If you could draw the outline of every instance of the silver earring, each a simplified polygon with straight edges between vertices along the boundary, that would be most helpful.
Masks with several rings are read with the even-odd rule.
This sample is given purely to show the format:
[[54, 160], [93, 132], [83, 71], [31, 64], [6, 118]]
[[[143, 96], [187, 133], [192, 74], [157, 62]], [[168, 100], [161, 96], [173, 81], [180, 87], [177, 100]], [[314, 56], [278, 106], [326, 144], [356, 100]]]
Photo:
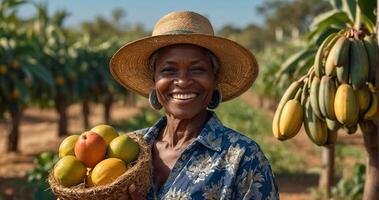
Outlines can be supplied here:
[[149, 96], [149, 103], [151, 107], [155, 110], [159, 110], [163, 107], [162, 106], [159, 102], [157, 97], [156, 90], [154, 89], [150, 91]]
[[222, 100], [222, 95], [220, 91], [220, 90], [217, 89], [213, 91], [212, 98], [208, 105], [209, 110], [210, 109], [214, 109], [218, 107]]

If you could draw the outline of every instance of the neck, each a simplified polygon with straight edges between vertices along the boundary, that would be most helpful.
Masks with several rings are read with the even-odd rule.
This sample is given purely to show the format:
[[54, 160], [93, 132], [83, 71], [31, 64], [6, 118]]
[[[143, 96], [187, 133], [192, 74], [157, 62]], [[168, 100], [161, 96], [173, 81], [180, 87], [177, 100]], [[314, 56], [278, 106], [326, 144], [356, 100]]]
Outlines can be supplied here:
[[167, 123], [165, 128], [162, 134], [160, 134], [159, 140], [166, 142], [168, 146], [172, 148], [179, 147], [179, 148], [184, 145], [187, 145], [195, 139], [201, 130], [208, 117], [207, 116], [208, 114], [206, 110], [202, 111], [202, 112], [190, 119], [179, 119], [174, 116], [170, 114], [167, 114]]

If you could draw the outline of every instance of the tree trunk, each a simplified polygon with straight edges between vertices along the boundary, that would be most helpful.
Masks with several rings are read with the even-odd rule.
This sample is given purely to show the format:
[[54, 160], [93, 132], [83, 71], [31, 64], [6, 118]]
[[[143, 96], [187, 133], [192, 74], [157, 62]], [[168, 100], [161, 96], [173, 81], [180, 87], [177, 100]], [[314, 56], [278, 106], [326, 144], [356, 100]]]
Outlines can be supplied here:
[[379, 167], [378, 146], [378, 139], [377, 126], [374, 127], [376, 128], [371, 129], [371, 131], [363, 133], [364, 140], [364, 144], [367, 154], [366, 173], [366, 177], [364, 189], [363, 199], [366, 200], [375, 200], [379, 199]]
[[[375, 122], [376, 120], [376, 126], [369, 132], [363, 133], [364, 139], [364, 145], [367, 152], [366, 175], [363, 198], [365, 200], [375, 200], [379, 199], [379, 139], [378, 134], [379, 116], [379, 112], [377, 112]], [[376, 96], [379, 100], [379, 89], [378, 85], [379, 75], [379, 62], [377, 62], [376, 71], [376, 79], [375, 83], [376, 89]], [[376, 30], [377, 36], [377, 41], [379, 46], [379, 17], [377, 16]], [[379, 0], [377, 0], [377, 9], [379, 6]], [[377, 54], [377, 59], [379, 59], [379, 54]], [[376, 14], [378, 11], [376, 8]], [[378, 108], [379, 110], [379, 103]]]
[[104, 105], [104, 120], [106, 124], [109, 124], [110, 122], [110, 117], [111, 107], [113, 103], [113, 95], [109, 93], [105, 96]]
[[11, 122], [11, 126], [10, 131], [8, 135], [8, 143], [7, 151], [10, 152], [15, 152], [18, 150], [19, 134], [19, 127], [22, 115], [22, 109], [21, 107], [17, 105], [13, 105], [10, 109]]
[[82, 105], [82, 109], [83, 119], [84, 128], [86, 131], [89, 127], [89, 117], [90, 111], [89, 106], [89, 102], [88, 98], [85, 98], [83, 101]]
[[68, 108], [67, 102], [65, 98], [61, 96], [59, 97], [60, 96], [56, 97], [55, 103], [56, 109], [59, 115], [58, 128], [58, 136], [60, 137], [68, 135], [67, 127], [68, 127], [67, 110], [67, 106]]
[[324, 192], [325, 196], [326, 194], [326, 199], [329, 199], [331, 190], [331, 188], [334, 184], [334, 174], [335, 176], [334, 169], [335, 148], [335, 144], [329, 144], [331, 145], [324, 146], [322, 147], [321, 160], [321, 170], [319, 182], [319, 189]]

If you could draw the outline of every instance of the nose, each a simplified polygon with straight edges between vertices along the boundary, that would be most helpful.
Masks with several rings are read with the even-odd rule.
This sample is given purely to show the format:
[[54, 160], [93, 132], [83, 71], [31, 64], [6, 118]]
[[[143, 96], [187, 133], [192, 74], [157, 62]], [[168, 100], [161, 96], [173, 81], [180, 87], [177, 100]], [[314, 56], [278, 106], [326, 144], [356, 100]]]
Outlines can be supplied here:
[[193, 80], [189, 73], [185, 72], [181, 72], [183, 73], [180, 73], [178, 77], [174, 80], [175, 85], [182, 88], [185, 88], [189, 86], [193, 83]]

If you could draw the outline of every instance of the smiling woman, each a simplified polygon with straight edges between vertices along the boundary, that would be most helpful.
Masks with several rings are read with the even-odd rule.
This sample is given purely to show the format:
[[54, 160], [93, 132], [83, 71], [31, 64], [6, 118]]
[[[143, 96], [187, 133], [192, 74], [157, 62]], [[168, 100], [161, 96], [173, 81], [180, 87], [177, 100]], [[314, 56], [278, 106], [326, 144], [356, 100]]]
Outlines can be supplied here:
[[[151, 127], [136, 131], [144, 136], [152, 151], [153, 173], [151, 189], [146, 199], [279, 199], [279, 194], [270, 165], [257, 143], [238, 132], [224, 126], [211, 109], [215, 109], [221, 102], [233, 99], [247, 90], [253, 83], [258, 73], [258, 66], [254, 56], [242, 46], [230, 40], [214, 36], [213, 29], [207, 18], [193, 12], [174, 12], [165, 16], [157, 22], [153, 32], [153, 36], [141, 39], [128, 44], [118, 50], [111, 60], [110, 69], [115, 79], [125, 87], [148, 98], [152, 108], [165, 110], [166, 115]], [[132, 199], [145, 199], [147, 195], [139, 193], [138, 189], [133, 185], [128, 188]]]

